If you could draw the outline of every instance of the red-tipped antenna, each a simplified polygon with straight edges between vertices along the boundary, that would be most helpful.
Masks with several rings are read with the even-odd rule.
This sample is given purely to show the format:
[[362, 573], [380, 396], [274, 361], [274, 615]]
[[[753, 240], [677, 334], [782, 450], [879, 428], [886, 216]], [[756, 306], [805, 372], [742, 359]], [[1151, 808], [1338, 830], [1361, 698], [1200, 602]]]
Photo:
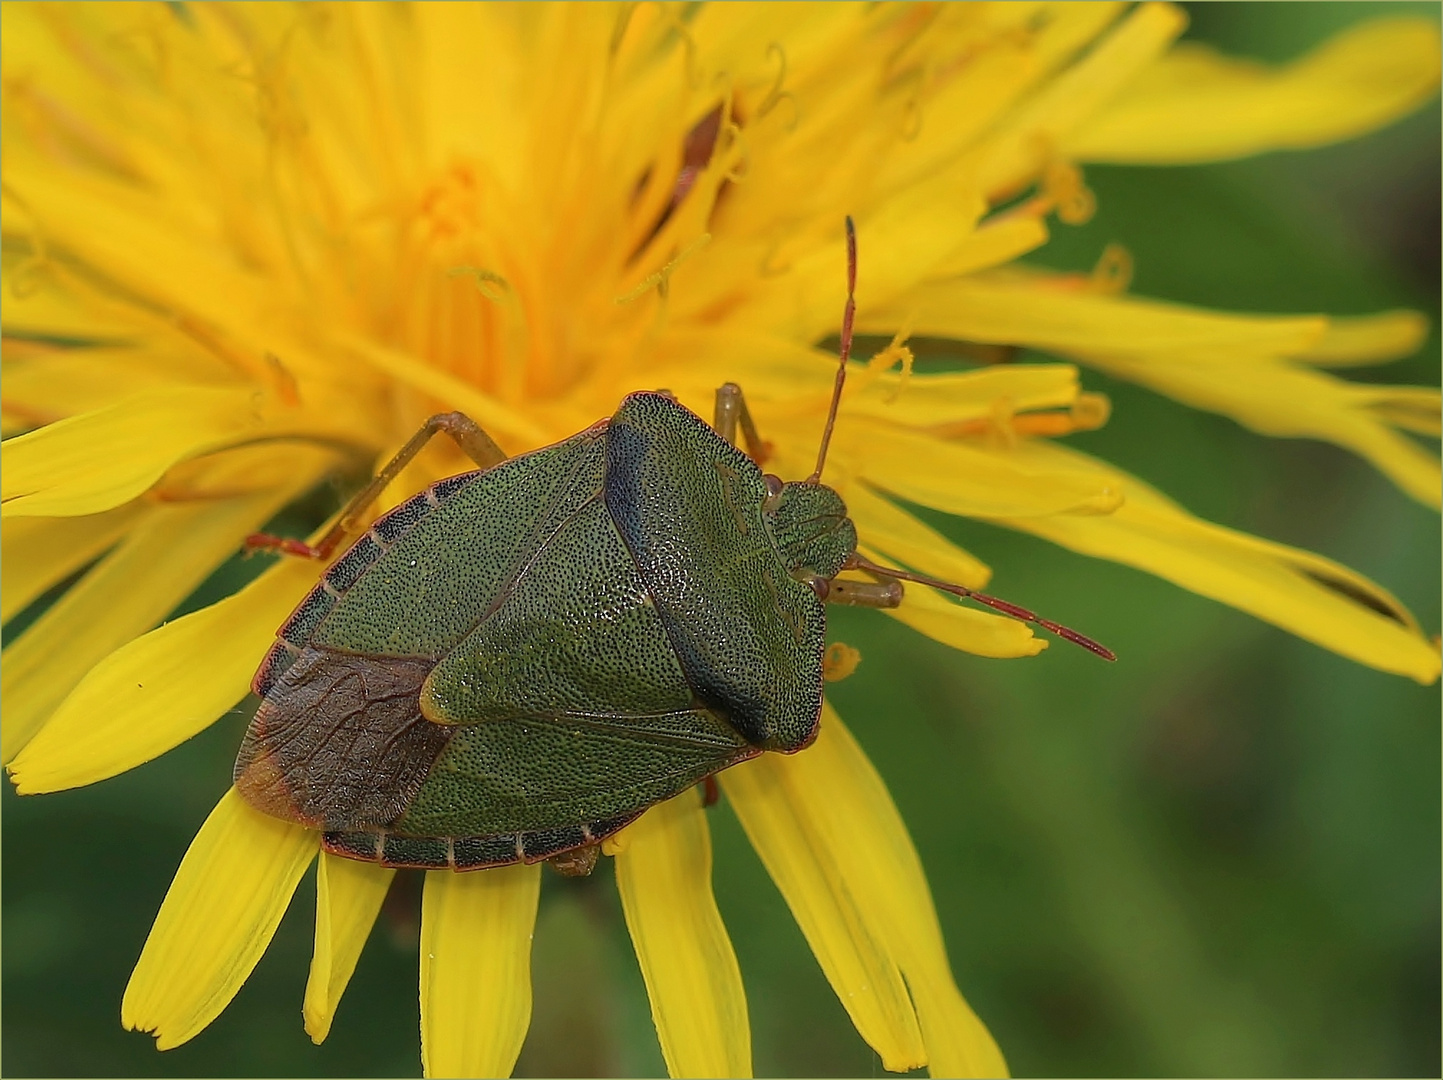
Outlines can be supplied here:
[[1004, 600], [957, 585], [940, 581], [893, 568], [876, 565], [855, 553], [848, 562], [847, 568], [862, 570], [875, 575], [923, 584], [980, 603], [1015, 618], [1038, 625], [1077, 645], [1109, 661], [1116, 661], [1116, 655], [1101, 644], [1067, 627], [1043, 618], [1028, 610]]
[[821, 441], [815, 470], [805, 482], [809, 484], [817, 484], [820, 480], [835, 422], [846, 375], [846, 367], [852, 345], [855, 304], [854, 296], [856, 280], [857, 256], [856, 233], [852, 218], [848, 215], [845, 220], [847, 245], [848, 267], [847, 273], [848, 293], [843, 318], [839, 352], [840, 358], [827, 420]]

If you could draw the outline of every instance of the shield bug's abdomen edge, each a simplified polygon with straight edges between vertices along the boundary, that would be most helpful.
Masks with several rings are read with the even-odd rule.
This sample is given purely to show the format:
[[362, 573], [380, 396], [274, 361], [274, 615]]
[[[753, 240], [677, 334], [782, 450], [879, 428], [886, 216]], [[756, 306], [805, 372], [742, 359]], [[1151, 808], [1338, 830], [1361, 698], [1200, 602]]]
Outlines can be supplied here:
[[640, 810], [626, 815], [569, 826], [534, 831], [463, 837], [422, 837], [400, 834], [381, 829], [324, 832], [322, 840], [324, 850], [337, 855], [397, 868], [475, 870], [507, 865], [542, 861], [598, 843], [619, 831], [641, 814]]
[[369, 569], [418, 525], [481, 475], [481, 471], [470, 471], [439, 481], [381, 516], [326, 572], [277, 631], [276, 642], [263, 659], [252, 681], [252, 691], [263, 698], [306, 647], [345, 595], [353, 589]]

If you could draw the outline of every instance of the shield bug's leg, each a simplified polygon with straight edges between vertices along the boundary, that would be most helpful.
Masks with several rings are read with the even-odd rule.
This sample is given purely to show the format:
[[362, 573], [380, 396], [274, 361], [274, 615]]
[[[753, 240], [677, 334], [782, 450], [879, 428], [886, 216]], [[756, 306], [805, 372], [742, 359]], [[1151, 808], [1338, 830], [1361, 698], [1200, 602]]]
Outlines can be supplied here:
[[713, 428], [729, 443], [734, 446], [738, 444], [738, 426], [745, 441], [748, 454], [758, 465], [762, 465], [770, 455], [771, 447], [761, 437], [747, 406], [742, 389], [735, 383], [727, 383], [716, 390]]
[[483, 470], [506, 460], [506, 455], [480, 426], [460, 412], [433, 415], [370, 482], [351, 499], [336, 522], [314, 547], [299, 540], [257, 533], [247, 537], [244, 545], [247, 550], [269, 550], [319, 560], [327, 559], [354, 528], [358, 519], [383, 490], [438, 432], [444, 432]]
[[589, 844], [552, 856], [546, 860], [560, 874], [567, 877], [575, 877], [588, 876], [592, 871], [597, 861], [600, 850], [600, 844]]
[[826, 603], [853, 606], [861, 606], [875, 608], [894, 608], [900, 605], [903, 598], [903, 588], [900, 581], [891, 579], [867, 582], [834, 578], [827, 582], [827, 592], [823, 598]]
[[702, 800], [704, 808], [709, 808], [717, 803], [720, 797], [719, 785], [714, 774], [706, 776], [702, 782], [703, 792]]

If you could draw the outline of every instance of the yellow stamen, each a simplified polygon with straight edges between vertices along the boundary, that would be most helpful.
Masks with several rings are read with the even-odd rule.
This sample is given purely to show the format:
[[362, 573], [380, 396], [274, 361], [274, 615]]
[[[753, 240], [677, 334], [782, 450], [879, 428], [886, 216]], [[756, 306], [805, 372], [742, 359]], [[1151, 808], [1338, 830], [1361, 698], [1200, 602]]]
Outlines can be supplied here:
[[913, 371], [914, 357], [912, 350], [903, 344], [910, 334], [910, 330], [904, 326], [893, 338], [891, 342], [869, 360], [865, 381], [869, 382], [890, 370], [894, 365], [898, 365], [900, 378], [886, 398], [888, 403], [895, 401], [901, 394], [911, 377]]
[[1099, 429], [1107, 423], [1110, 417], [1111, 403], [1107, 395], [1096, 392], [1081, 392], [1072, 405], [1068, 416], [1073, 425], [1070, 431], [1087, 431]]
[[782, 90], [787, 72], [787, 62], [785, 49], [776, 41], [769, 44], [767, 51], [768, 58], [775, 54], [778, 60], [778, 71], [773, 83], [757, 109], [755, 120], [759, 121], [765, 117], [779, 104], [785, 100], [792, 105], [792, 121], [787, 131], [794, 131], [799, 118], [799, 113], [795, 97], [791, 92]]
[[722, 135], [726, 140], [724, 153], [734, 154], [735, 159], [729, 166], [724, 176], [728, 182], [737, 183], [745, 180], [750, 171], [751, 160], [749, 147], [744, 138], [741, 126], [731, 120], [722, 128]]
[[1097, 429], [1105, 425], [1110, 415], [1110, 400], [1102, 393], [1081, 392], [1067, 412], [1043, 411], [1015, 414], [1011, 398], [1002, 398], [994, 402], [991, 416], [936, 426], [930, 429], [935, 434], [945, 437], [990, 435], [1001, 440], [1004, 445], [1014, 445], [1017, 437], [1038, 436], [1053, 437]]
[[862, 660], [860, 651], [842, 642], [834, 642], [828, 646], [824, 654], [823, 665], [823, 676], [825, 681], [830, 682], [841, 681], [854, 673]]
[[448, 276], [453, 277], [465, 275], [472, 277], [478, 289], [488, 300], [500, 303], [511, 289], [510, 283], [499, 273], [471, 266], [457, 266], [448, 270]]
[[711, 233], [703, 233], [659, 270], [651, 274], [630, 291], [615, 299], [615, 303], [619, 305], [627, 303], [640, 297], [655, 286], [659, 295], [665, 298], [670, 277], [682, 263], [704, 247], [711, 239]]
[[1109, 243], [1102, 252], [1090, 275], [1090, 285], [1095, 292], [1111, 295], [1125, 292], [1131, 284], [1134, 268], [1134, 262], [1130, 252], [1122, 245], [1115, 243]]
[[1074, 164], [1061, 158], [1055, 158], [1047, 164], [1043, 174], [1043, 184], [1044, 198], [1050, 202], [1060, 220], [1066, 224], [1079, 225], [1084, 224], [1092, 218], [1096, 209], [1096, 199], [1091, 190], [1085, 185], [1081, 169]]

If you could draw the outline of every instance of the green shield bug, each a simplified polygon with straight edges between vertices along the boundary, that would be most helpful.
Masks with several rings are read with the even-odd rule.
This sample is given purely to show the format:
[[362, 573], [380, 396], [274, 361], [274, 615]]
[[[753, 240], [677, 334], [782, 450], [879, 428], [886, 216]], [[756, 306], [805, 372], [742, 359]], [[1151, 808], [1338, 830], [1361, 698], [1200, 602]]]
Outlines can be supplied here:
[[[838, 372], [815, 471], [804, 481], [783, 483], [736, 447], [739, 433], [755, 456], [763, 447], [738, 386], [720, 388], [712, 427], [663, 392], [634, 392], [610, 418], [555, 445], [508, 459], [479, 427], [457, 412], [432, 418], [352, 502], [317, 547], [270, 536], [250, 537], [248, 545], [321, 559], [333, 554], [380, 491], [437, 431], [447, 431], [481, 468], [437, 483], [378, 519], [328, 570], [280, 629], [252, 684], [261, 699], [235, 763], [235, 785], [253, 807], [321, 831], [331, 853], [392, 866], [469, 869], [549, 859], [565, 873], [589, 873], [601, 841], [658, 802], [764, 751], [797, 752], [815, 738], [821, 709], [826, 603], [897, 606], [904, 580], [929, 584], [1033, 622], [1111, 659], [1097, 643], [1004, 601], [865, 560], [841, 497], [820, 482], [851, 350], [856, 264], [855, 232], [848, 218], [848, 291]], [[861, 570], [871, 581], [839, 579], [842, 570]]]

